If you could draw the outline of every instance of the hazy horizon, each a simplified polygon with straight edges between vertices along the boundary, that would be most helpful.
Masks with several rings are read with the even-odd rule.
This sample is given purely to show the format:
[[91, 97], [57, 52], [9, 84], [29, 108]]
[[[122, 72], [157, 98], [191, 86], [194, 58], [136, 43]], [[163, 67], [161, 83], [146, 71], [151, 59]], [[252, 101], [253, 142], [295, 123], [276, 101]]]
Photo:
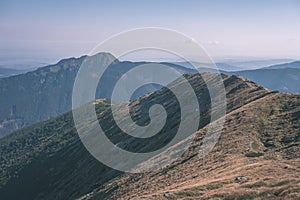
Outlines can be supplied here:
[[[135, 1], [128, 2], [118, 1], [89, 1], [82, 5], [80, 0], [70, 3], [54, 1], [48, 2], [42, 2], [34, 0], [24, 1], [1, 1], [0, 6], [0, 25], [1, 29], [0, 36], [0, 62], [17, 62], [17, 60], [27, 60], [44, 63], [54, 63], [64, 58], [77, 57], [88, 54], [92, 48], [107, 38], [126, 30], [145, 27], [160, 27], [178, 31], [190, 37], [202, 45], [210, 56], [217, 62], [230, 59], [243, 60], [286, 59], [300, 60], [300, 26], [299, 22], [300, 16], [300, 2], [295, 0], [282, 1], [276, 0], [266, 2], [258, 1], [240, 1], [232, 0], [224, 2], [220, 1], [181, 1], [174, 4], [170, 1], [153, 1], [149, 2]], [[146, 55], [149, 57], [129, 57], [129, 60], [144, 60], [151, 59], [155, 60], [172, 61], [172, 58], [154, 55]]]

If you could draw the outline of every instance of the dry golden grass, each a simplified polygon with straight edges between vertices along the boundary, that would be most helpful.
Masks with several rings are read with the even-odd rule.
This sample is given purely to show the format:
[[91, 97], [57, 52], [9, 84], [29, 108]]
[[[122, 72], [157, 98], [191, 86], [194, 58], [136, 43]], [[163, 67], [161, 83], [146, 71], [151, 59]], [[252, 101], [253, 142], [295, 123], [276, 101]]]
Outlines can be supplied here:
[[[205, 133], [206, 126], [197, 133], [198, 137], [185, 155], [167, 168], [158, 171], [142, 174], [126, 174], [114, 180], [92, 195], [91, 198], [99, 199], [103, 198], [122, 199], [300, 199], [300, 144], [299, 140], [300, 126], [300, 117], [298, 117], [300, 110], [300, 96], [278, 93], [274, 93], [251, 102], [227, 114], [224, 129], [219, 141], [210, 154], [203, 158], [195, 156], [199, 150], [199, 145]], [[237, 177], [244, 177], [240, 182]], [[108, 194], [105, 198], [102, 194]]]

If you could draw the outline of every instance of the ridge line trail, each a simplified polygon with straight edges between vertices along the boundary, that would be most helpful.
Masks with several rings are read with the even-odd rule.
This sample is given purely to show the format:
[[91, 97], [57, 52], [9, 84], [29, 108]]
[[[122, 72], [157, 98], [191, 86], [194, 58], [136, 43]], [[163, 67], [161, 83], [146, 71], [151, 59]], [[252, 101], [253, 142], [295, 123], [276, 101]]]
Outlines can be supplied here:
[[[236, 157], [231, 159], [236, 162], [225, 161], [226, 164], [231, 163], [225, 168], [219, 169], [215, 169], [213, 174], [209, 172], [204, 176], [199, 176], [198, 178], [187, 180], [183, 182], [173, 184], [154, 193], [155, 194], [160, 194], [167, 191], [176, 192], [187, 189], [199, 186], [204, 186], [213, 182], [230, 180], [236, 177], [240, 171], [244, 170], [249, 171], [266, 166], [272, 164], [276, 164], [276, 162], [269, 160], [262, 160], [264, 161], [258, 160], [253, 163], [247, 163], [247, 158], [240, 158], [236, 160]], [[252, 106], [266, 99], [275, 98], [283, 94], [279, 93], [270, 93], [263, 97], [254, 100], [249, 102], [238, 108], [233, 110], [225, 115], [226, 118], [231, 117], [235, 114], [248, 109]], [[144, 197], [154, 195], [145, 194]], [[203, 130], [206, 126], [202, 128]], [[227, 171], [224, 173], [222, 172]]]
[[256, 103], [259, 101], [260, 101], [267, 98], [274, 98], [274, 97], [282, 95], [284, 93], [270, 93], [268, 94], [267, 94], [263, 97], [256, 99], [252, 101], [248, 102], [240, 107], [233, 110], [226, 114], [227, 117], [227, 115], [231, 116], [229, 115], [234, 114], [241, 111], [242, 110], [244, 110], [241, 108], [247, 108]]

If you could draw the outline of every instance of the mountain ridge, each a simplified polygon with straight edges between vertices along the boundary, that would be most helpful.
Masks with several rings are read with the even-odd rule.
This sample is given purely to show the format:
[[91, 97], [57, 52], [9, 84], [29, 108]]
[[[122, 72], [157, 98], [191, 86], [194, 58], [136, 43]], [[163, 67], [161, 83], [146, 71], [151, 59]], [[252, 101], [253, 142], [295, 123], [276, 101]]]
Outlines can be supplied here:
[[272, 69], [264, 68], [262, 69], [251, 70], [232, 72], [223, 72], [226, 74], [230, 75], [234, 74], [242, 76], [263, 86], [272, 90], [276, 91], [287, 92], [291, 93], [298, 94], [300, 93], [300, 69], [292, 68], [276, 69]]
[[[299, 198], [300, 178], [297, 174], [300, 163], [300, 158], [297, 152], [300, 148], [300, 137], [299, 114], [300, 96], [296, 95], [277, 93], [271, 93], [242, 106], [227, 114], [224, 133], [222, 133], [220, 140], [212, 152], [204, 158], [200, 158], [196, 156], [199, 149], [199, 144], [198, 140], [202, 139], [206, 128], [200, 129], [195, 143], [189, 148], [189, 152], [175, 162], [171, 164], [168, 168], [144, 174], [125, 174], [106, 184], [99, 189], [92, 192], [78, 199], [108, 199], [112, 198], [133, 199], [182, 199], [189, 198], [193, 199], [197, 198], [206, 199], [216, 198], [227, 199], [264, 199], [268, 198], [277, 199], [294, 199]], [[262, 125], [258, 125], [262, 116], [266, 120], [264, 115], [274, 112], [271, 107], [277, 104], [278, 107], [277, 114], [271, 114], [271, 116], [279, 115], [284, 112], [288, 115], [290, 110], [293, 113], [298, 113], [296, 118], [287, 118], [287, 121], [292, 122], [291, 129], [287, 135], [276, 134], [271, 132], [274, 130], [284, 131], [283, 127], [278, 126], [274, 127], [266, 122]], [[281, 105], [289, 112], [280, 110]], [[284, 102], [283, 99], [289, 99], [289, 102]], [[280, 120], [282, 119], [277, 117], [272, 119]], [[291, 109], [285, 106], [291, 106]], [[296, 112], [292, 110], [296, 108]], [[251, 128], [247, 124], [251, 124]], [[234, 120], [236, 124], [232, 123]]]
[[[21, 194], [23, 199], [70, 199], [79, 198], [87, 193], [89, 197], [104, 199], [102, 198], [138, 197], [146, 195], [146, 191], [150, 192], [157, 188], [164, 189], [166, 185], [161, 185], [159, 176], [155, 181], [158, 184], [152, 190], [145, 188], [145, 183], [143, 177], [148, 177], [147, 173], [138, 175], [122, 174], [120, 172], [110, 169], [97, 161], [88, 153], [81, 143], [77, 135], [73, 122], [71, 113], [67, 113], [57, 118], [52, 119], [20, 130], [10, 135], [0, 139], [1, 158], [2, 158], [1, 166], [2, 170], [0, 177], [1, 182], [0, 197], [10, 197], [17, 200]], [[291, 105], [298, 105], [299, 101], [299, 96], [271, 92], [255, 83], [239, 77], [222, 75], [226, 90], [228, 114], [235, 117], [224, 126], [229, 127], [231, 121], [238, 122], [244, 114], [244, 110], [243, 106], [252, 102], [256, 102], [254, 108], [258, 105], [263, 105], [262, 109], [256, 108], [255, 112], [262, 110], [258, 116], [265, 112], [265, 107], [267, 104], [263, 102], [271, 96], [278, 100], [277, 102], [284, 102]], [[167, 127], [174, 127], [177, 123], [176, 116], [178, 116], [178, 111], [174, 102], [167, 92], [163, 89], [137, 99], [132, 102], [131, 105], [135, 111], [133, 116], [143, 111], [143, 106], [156, 102], [156, 100], [171, 109], [172, 123]], [[201, 122], [199, 125], [199, 130], [204, 132], [210, 115], [209, 98], [208, 92], [200, 74], [187, 74], [185, 76], [192, 85], [200, 102], [200, 108], [203, 112], [201, 116]], [[96, 110], [99, 115], [99, 122], [104, 124], [107, 130], [112, 130], [108, 134], [114, 142], [118, 142], [123, 137], [113, 124], [107, 112], [108, 105], [105, 100], [100, 100], [96, 105]], [[177, 162], [183, 167], [187, 164], [198, 157], [193, 156], [196, 151], [193, 150], [201, 141], [203, 137], [196, 137], [196, 146], [192, 145], [189, 149], [192, 150], [183, 155]], [[134, 181], [131, 188], [127, 184], [115, 187], [114, 181], [120, 182], [116, 185], [122, 184], [124, 179]], [[240, 141], [238, 130], [233, 129], [231, 138], [235, 140]], [[259, 143], [259, 147], [255, 147], [254, 153], [261, 153], [262, 150], [260, 146], [265, 144]], [[152, 173], [165, 174], [164, 171], [168, 172], [172, 167], [166, 167], [168, 168]], [[241, 123], [246, 127], [242, 130], [248, 130], [254, 122], [250, 123]], [[140, 184], [142, 190], [136, 190], [136, 183]], [[244, 156], [252, 151], [242, 150]], [[193, 175], [193, 169], [186, 178]], [[133, 197], [131, 192], [139, 191]], [[263, 142], [267, 145], [271, 142], [267, 140]], [[213, 152], [209, 157], [218, 155]], [[287, 145], [290, 144], [289, 140], [285, 139]], [[163, 144], [164, 140], [158, 140], [158, 142]], [[134, 141], [131, 142], [132, 146], [136, 146]], [[232, 152], [239, 151], [238, 149], [232, 149]], [[172, 129], [164, 133], [169, 134]], [[270, 136], [262, 136], [267, 139]], [[177, 179], [183, 183], [183, 179]], [[237, 114], [231, 113], [236, 110]], [[195, 169], [199, 170], [195, 165]]]
[[287, 63], [272, 65], [267, 67], [261, 68], [264, 69], [280, 69], [291, 68], [300, 69], [300, 61], [295, 61]]
[[[0, 137], [22, 127], [57, 116], [70, 110], [72, 103], [71, 99], [74, 82], [81, 63], [88, 57], [86, 56], [82, 56], [78, 58], [73, 58], [63, 59], [56, 64], [41, 67], [36, 70], [27, 73], [1, 79], [0, 80], [0, 103], [1, 107], [0, 118]], [[99, 62], [101, 67], [105, 61], [113, 61], [108, 70], [103, 75], [98, 85], [106, 85], [97, 89], [96, 98], [104, 98], [109, 97], [115, 83], [121, 76], [124, 73], [140, 64], [144, 64], [147, 62], [140, 62], [118, 61], [114, 56], [109, 53], [100, 53], [88, 58]], [[160, 87], [154, 85], [147, 88], [142, 88], [139, 93], [135, 93], [136, 97], [140, 96], [146, 93], [159, 89]], [[194, 72], [193, 70], [172, 64], [163, 63], [183, 73]]]
[[[85, 55], [78, 58], [70, 57], [72, 58], [63, 59], [57, 63], [43, 67], [38, 68], [37, 70], [14, 76], [0, 79], [0, 102], [1, 106], [0, 119], [0, 137], [10, 133], [15, 130], [25, 126], [57, 116], [71, 109], [71, 97], [73, 84], [79, 68], [81, 64], [88, 56]], [[281, 69], [262, 69], [258, 69], [258, 71], [254, 70], [230, 72], [222, 71], [220, 72], [231, 75], [235, 74], [243, 76], [268, 88], [284, 92], [296, 93], [300, 93], [300, 81], [298, 77], [300, 77], [300, 69]], [[110, 92], [113, 88], [114, 84], [122, 74], [140, 64], [151, 64], [151, 62], [141, 62], [119, 61], [114, 56], [109, 53], [100, 53], [99, 60], [107, 58], [115, 61], [112, 65], [112, 69], [107, 72], [99, 84], [107, 84], [106, 88], [98, 88], [96, 98], [103, 98], [110, 97]], [[134, 93], [133, 99], [152, 91], [160, 89], [158, 85], [150, 85]], [[164, 64], [177, 70], [182, 73], [195, 73], [195, 69], [186, 68], [172, 63], [160, 62], [160, 64]], [[215, 70], [211, 70], [207, 68], [201, 68], [200, 71], [205, 72], [215, 72]]]

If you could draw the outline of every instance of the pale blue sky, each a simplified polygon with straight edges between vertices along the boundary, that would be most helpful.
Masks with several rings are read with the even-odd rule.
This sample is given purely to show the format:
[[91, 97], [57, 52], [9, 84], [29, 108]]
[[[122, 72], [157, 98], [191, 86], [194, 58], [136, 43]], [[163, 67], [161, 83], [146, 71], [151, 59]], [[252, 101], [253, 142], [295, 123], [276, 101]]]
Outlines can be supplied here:
[[78, 56], [88, 53], [93, 47], [106, 38], [125, 30], [144, 27], [160, 27], [177, 30], [193, 38], [204, 46], [210, 55], [214, 57], [237, 57], [241, 56], [254, 57], [283, 58], [293, 58], [300, 59], [300, 1], [292, 0], [272, 0], [268, 1], [254, 0], [248, 1], [244, 0], [214, 1], [193, 1], [155, 0], [147, 1], [139, 0], [125, 1], [119, 0], [95, 1], [87, 0], [59, 1], [55, 0], [45, 1], [30, 0], [26, 1], [2, 0], [0, 4], [0, 57], [13, 57], [48, 58], [60, 59], [66, 57]]

